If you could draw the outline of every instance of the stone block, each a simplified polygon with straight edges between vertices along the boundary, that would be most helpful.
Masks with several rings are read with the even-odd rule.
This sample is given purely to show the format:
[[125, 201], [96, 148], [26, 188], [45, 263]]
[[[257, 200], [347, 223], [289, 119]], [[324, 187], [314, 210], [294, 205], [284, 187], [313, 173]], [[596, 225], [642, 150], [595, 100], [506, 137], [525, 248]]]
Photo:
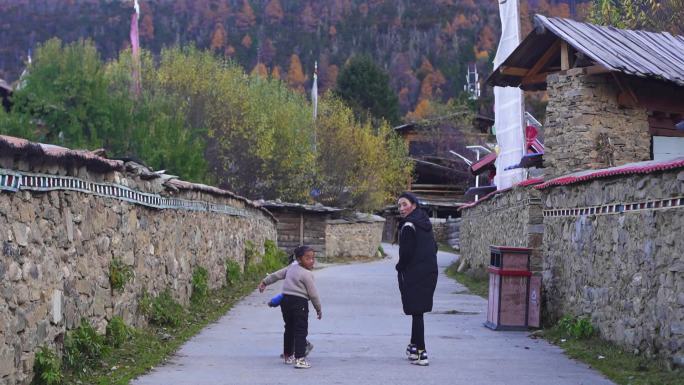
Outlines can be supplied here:
[[0, 345], [0, 378], [9, 376], [15, 372], [14, 361], [15, 352], [13, 348], [6, 345]]
[[62, 313], [63, 305], [63, 292], [60, 290], [54, 290], [52, 294], [51, 305], [51, 320], [52, 324], [58, 325], [62, 322], [63, 312]]
[[28, 240], [30, 228], [23, 223], [19, 222], [14, 222], [12, 225], [13, 234], [15, 242], [20, 246], [26, 247], [28, 244]]

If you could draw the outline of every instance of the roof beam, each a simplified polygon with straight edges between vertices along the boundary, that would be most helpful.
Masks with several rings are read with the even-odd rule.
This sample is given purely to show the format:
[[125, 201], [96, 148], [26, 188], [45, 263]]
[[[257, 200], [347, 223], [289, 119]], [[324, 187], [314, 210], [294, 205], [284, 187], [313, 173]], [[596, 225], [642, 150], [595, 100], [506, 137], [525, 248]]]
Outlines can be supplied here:
[[508, 75], [512, 76], [521, 77], [525, 76], [529, 71], [529, 69], [527, 68], [518, 67], [506, 66], [502, 66], [500, 70], [500, 73], [504, 75]]
[[596, 64], [587, 67], [586, 66], [584, 70], [587, 75], [593, 75], [610, 73], [612, 71], [611, 70], [600, 64]]
[[543, 72], [545, 73], [540, 73], [530, 76], [526, 76], [522, 79], [521, 84], [521, 86], [526, 86], [544, 83], [546, 82], [546, 79], [549, 73], [547, 72]]
[[557, 39], [541, 57], [528, 72], [524, 77], [529, 77], [537, 74], [541, 71], [543, 67], [547, 65], [550, 60], [557, 54], [561, 47], [561, 40]]

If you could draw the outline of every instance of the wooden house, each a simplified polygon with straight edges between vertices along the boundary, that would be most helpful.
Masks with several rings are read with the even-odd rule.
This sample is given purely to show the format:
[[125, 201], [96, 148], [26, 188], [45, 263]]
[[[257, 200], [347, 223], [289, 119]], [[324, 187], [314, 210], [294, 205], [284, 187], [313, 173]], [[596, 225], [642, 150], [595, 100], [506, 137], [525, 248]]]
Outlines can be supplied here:
[[273, 214], [278, 221], [276, 229], [278, 234], [277, 238], [278, 246], [290, 254], [295, 247], [305, 244], [311, 246], [316, 252], [318, 257], [325, 257], [326, 251], [326, 231], [327, 221], [331, 219], [336, 219], [340, 216], [342, 209], [318, 205], [311, 205], [283, 202], [277, 200], [273, 201], [263, 201], [259, 202], [260, 206], [265, 208]]

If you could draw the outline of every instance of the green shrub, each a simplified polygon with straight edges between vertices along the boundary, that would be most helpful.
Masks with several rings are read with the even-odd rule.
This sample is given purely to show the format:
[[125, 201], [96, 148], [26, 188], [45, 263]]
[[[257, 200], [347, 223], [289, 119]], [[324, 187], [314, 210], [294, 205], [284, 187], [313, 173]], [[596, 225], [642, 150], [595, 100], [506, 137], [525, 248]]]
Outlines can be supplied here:
[[61, 370], [61, 366], [59, 358], [56, 353], [46, 346], [41, 346], [38, 350], [35, 355], [34, 368], [33, 366], [34, 376], [31, 385], [61, 385], [63, 382], [63, 375]]
[[119, 259], [113, 259], [110, 264], [110, 274], [109, 278], [112, 289], [122, 291], [125, 286], [133, 277], [133, 271], [131, 266], [126, 265]]
[[102, 355], [105, 351], [104, 337], [99, 335], [86, 319], [82, 319], [80, 325], [67, 333], [64, 343], [64, 354], [63, 358], [66, 367], [75, 371], [81, 371], [87, 368], [91, 368]]
[[576, 339], [586, 339], [591, 337], [595, 332], [595, 330], [589, 319], [586, 317], [578, 317], [564, 316], [558, 323], [557, 327], [565, 336], [570, 337]]
[[192, 290], [191, 301], [194, 303], [199, 303], [205, 300], [209, 294], [208, 279], [208, 273], [205, 268], [200, 266], [201, 267], [197, 267], [193, 273], [192, 280]]
[[169, 326], [176, 327], [180, 325], [184, 318], [185, 312], [182, 306], [173, 299], [168, 289], [156, 297], [151, 297], [146, 291], [139, 302], [139, 308], [141, 313], [145, 315], [150, 323], [159, 326]]
[[[250, 241], [246, 241], [245, 252], [245, 276], [250, 279], [257, 279], [268, 273], [274, 272], [287, 264], [288, 257], [286, 253], [277, 247], [276, 243], [271, 240], [266, 240], [264, 243], [264, 254], [260, 256], [254, 244]], [[262, 262], [256, 263], [254, 261], [260, 257]]]
[[127, 326], [121, 317], [113, 317], [106, 327], [106, 341], [109, 346], [115, 347], [119, 347], [125, 342], [131, 338], [133, 334], [133, 329]]
[[230, 260], [226, 262], [226, 283], [228, 286], [232, 286], [240, 282], [242, 274], [242, 270], [239, 264], [236, 261]]

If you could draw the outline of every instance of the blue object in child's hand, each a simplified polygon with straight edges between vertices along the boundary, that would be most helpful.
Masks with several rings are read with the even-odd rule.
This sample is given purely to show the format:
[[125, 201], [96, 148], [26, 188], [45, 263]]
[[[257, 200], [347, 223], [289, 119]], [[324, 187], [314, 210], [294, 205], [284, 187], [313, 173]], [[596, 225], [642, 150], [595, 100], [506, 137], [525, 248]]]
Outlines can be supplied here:
[[272, 299], [268, 302], [268, 306], [271, 307], [275, 307], [279, 306], [283, 298], [283, 294], [281, 293], [271, 298]]

